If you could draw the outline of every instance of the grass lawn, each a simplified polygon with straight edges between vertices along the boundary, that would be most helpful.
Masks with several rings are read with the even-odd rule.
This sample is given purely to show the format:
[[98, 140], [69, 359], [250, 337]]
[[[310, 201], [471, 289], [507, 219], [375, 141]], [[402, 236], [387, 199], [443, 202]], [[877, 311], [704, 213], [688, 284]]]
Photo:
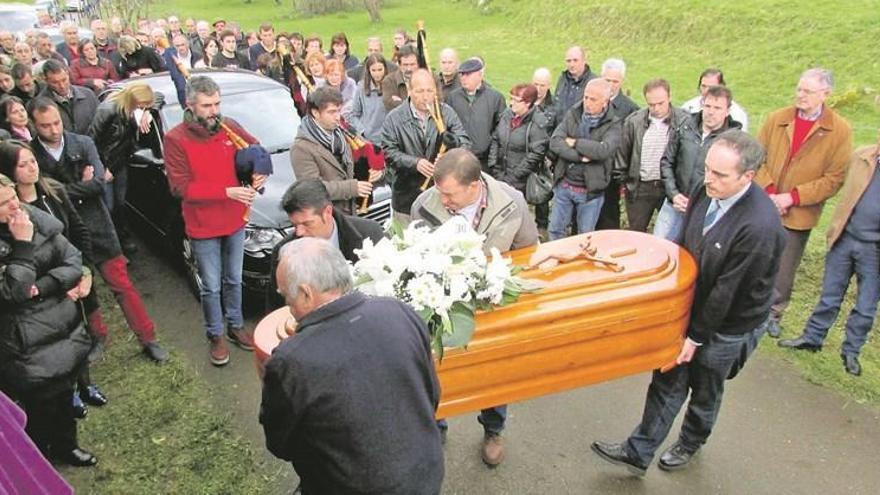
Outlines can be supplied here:
[[108, 288], [102, 282], [99, 287], [106, 322], [111, 329], [112, 342], [103, 360], [92, 367], [92, 378], [110, 397], [110, 404], [102, 408], [90, 407], [89, 415], [79, 425], [79, 444], [99, 454], [99, 464], [93, 469], [63, 468], [61, 474], [81, 493], [136, 494], [178, 493], [183, 494], [230, 494], [259, 493], [264, 484], [271, 484], [275, 474], [261, 464], [254, 445], [239, 434], [229, 413], [213, 401], [212, 392], [178, 352], [172, 351], [172, 360], [160, 366], [142, 356], [140, 345], [128, 328]]
[[[749, 112], [751, 132], [756, 132], [769, 111], [790, 103], [800, 71], [817, 64], [833, 69], [837, 76], [836, 107], [854, 126], [856, 144], [873, 143], [880, 125], [880, 45], [875, 36], [880, 14], [876, 0], [850, 0], [808, 4], [793, 0], [744, 0], [733, 2], [687, 0], [618, 2], [494, 0], [488, 15], [476, 12], [469, 1], [388, 1], [384, 7], [382, 24], [371, 24], [364, 10], [313, 18], [299, 18], [292, 13], [289, 0], [279, 7], [269, 0], [245, 4], [243, 0], [157, 0], [152, 16], [170, 14], [211, 20], [218, 16], [241, 22], [245, 30], [254, 30], [262, 21], [273, 21], [277, 30], [320, 34], [325, 40], [343, 29], [352, 41], [355, 55], [362, 55], [366, 37], [379, 34], [390, 48], [392, 34], [397, 27], [414, 28], [416, 19], [425, 19], [433, 61], [441, 48], [451, 45], [464, 57], [480, 54], [488, 61], [487, 79], [504, 93], [517, 82], [528, 81], [535, 67], [546, 66], [556, 73], [562, 70], [564, 49], [571, 44], [585, 45], [594, 71], [606, 57], [622, 57], [630, 65], [626, 86], [637, 103], [643, 103], [639, 90], [644, 80], [663, 76], [672, 83], [674, 102], [682, 102], [695, 94], [698, 74], [708, 66], [722, 66], [737, 101]], [[82, 444], [102, 451], [101, 463], [95, 470], [64, 470], [65, 475], [82, 493], [255, 493], [266, 479], [253, 450], [261, 448], [236, 435], [226, 416], [214, 416], [211, 395], [185, 359], [175, 359], [159, 368], [138, 357], [137, 343], [117, 338], [106, 359], [93, 373], [112, 398], [130, 397], [102, 410], [93, 410], [82, 431]], [[765, 339], [762, 352], [792, 362], [808, 380], [839, 390], [848, 400], [880, 406], [880, 351], [874, 337], [863, 352], [864, 376], [854, 379], [843, 372], [838, 353], [842, 326], [840, 321], [831, 331], [824, 353], [804, 354], [780, 351], [770, 339]], [[783, 323], [786, 337], [798, 334], [818, 297], [823, 272], [824, 232], [832, 208], [827, 207], [820, 226], [814, 231], [797, 279], [795, 297]], [[110, 310], [111, 326], [123, 327], [117, 310]], [[845, 315], [853, 305], [851, 293], [841, 314]]]

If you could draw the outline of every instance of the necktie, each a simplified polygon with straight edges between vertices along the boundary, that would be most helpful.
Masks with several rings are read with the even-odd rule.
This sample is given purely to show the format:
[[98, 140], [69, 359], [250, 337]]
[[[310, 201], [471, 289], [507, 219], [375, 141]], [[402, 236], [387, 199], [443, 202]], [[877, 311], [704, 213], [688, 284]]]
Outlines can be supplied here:
[[717, 199], [712, 199], [706, 213], [704, 220], [703, 233], [705, 234], [712, 226], [717, 218], [718, 214], [720, 211], [720, 204]]

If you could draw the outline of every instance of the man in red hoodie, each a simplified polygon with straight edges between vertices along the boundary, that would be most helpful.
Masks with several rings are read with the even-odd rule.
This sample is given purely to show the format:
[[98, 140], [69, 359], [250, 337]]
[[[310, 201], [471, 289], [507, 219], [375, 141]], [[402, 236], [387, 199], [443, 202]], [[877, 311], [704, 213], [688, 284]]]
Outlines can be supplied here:
[[242, 186], [236, 175], [235, 164], [236, 148], [226, 130], [221, 127], [221, 121], [236, 134], [251, 145], [258, 141], [233, 120], [220, 116], [220, 88], [213, 80], [205, 76], [195, 76], [188, 81], [186, 87], [186, 108], [183, 122], [167, 133], [164, 139], [166, 172], [172, 192], [182, 198], [182, 209], [186, 234], [190, 238], [202, 283], [200, 294], [207, 336], [210, 342], [210, 362], [219, 367], [229, 362], [229, 353], [224, 340], [223, 319], [226, 321], [228, 339], [244, 350], [253, 351], [253, 334], [245, 330], [241, 308], [241, 290], [245, 215], [265, 177], [256, 175], [254, 186]]

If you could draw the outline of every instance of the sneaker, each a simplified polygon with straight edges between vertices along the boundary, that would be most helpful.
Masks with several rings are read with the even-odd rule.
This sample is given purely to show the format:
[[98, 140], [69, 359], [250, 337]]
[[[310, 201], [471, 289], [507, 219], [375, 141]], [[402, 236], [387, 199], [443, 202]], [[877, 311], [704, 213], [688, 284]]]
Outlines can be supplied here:
[[243, 350], [248, 351], [254, 351], [254, 345], [253, 334], [242, 327], [237, 328], [233, 327], [230, 327], [227, 332], [227, 339], [232, 343], [236, 345]]
[[149, 358], [155, 362], [160, 363], [167, 361], [170, 357], [167, 351], [162, 348], [159, 344], [154, 341], [153, 342], [149, 342], [143, 345], [143, 351]]
[[481, 447], [481, 456], [484, 463], [490, 467], [495, 467], [503, 461], [504, 457], [504, 449], [503, 440], [499, 434], [486, 432]]
[[229, 361], [229, 352], [225, 341], [222, 336], [212, 336], [210, 339], [210, 360], [213, 365], [218, 366], [226, 365]]

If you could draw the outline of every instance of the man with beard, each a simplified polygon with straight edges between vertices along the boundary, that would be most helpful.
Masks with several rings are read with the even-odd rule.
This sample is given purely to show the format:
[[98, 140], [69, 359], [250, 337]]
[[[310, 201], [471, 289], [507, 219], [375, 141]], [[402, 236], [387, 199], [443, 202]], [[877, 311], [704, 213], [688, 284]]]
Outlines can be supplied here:
[[236, 149], [225, 130], [220, 127], [221, 120], [239, 136], [251, 145], [258, 142], [234, 121], [220, 116], [220, 87], [207, 76], [194, 76], [188, 82], [186, 88], [186, 108], [183, 121], [167, 133], [164, 138], [165, 166], [171, 191], [182, 198], [182, 209], [186, 233], [190, 237], [200, 276], [202, 280], [201, 299], [206, 335], [210, 343], [210, 362], [216, 366], [223, 366], [229, 362], [229, 352], [224, 340], [224, 318], [227, 328], [227, 338], [244, 350], [253, 351], [253, 338], [251, 332], [245, 330], [241, 306], [245, 216], [258, 190], [265, 180], [265, 176], [254, 176], [253, 186], [242, 186], [237, 176], [235, 165]]

